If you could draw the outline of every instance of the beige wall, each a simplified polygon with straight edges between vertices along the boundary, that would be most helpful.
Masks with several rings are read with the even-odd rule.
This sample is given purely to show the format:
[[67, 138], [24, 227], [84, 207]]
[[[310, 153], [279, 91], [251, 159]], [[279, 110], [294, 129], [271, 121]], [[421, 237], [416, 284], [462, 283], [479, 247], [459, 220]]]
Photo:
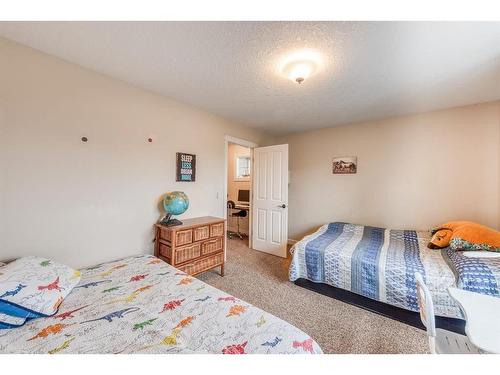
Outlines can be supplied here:
[[[188, 194], [191, 206], [183, 217], [206, 215], [222, 216], [224, 204], [224, 134], [230, 135], [263, 144], [265, 138], [263, 133], [238, 126], [216, 116], [176, 102], [0, 38], [0, 112], [4, 117], [1, 139], [1, 159], [6, 165], [0, 185], [0, 224], [3, 229], [0, 245], [0, 259], [33, 254], [51, 257], [74, 266], [82, 266], [138, 253], [152, 251], [152, 226], [160, 214], [156, 201], [165, 191], [182, 190]], [[195, 183], [175, 183], [175, 153], [180, 151], [197, 154], [197, 174]], [[88, 143], [80, 142], [82, 136], [88, 136]], [[152, 135], [154, 143], [145, 141]]]
[[5, 215], [1, 214], [5, 211], [5, 202], [6, 168], [6, 128], [5, 124], [3, 107], [0, 101], [0, 249], [4, 249], [5, 237], [5, 230], [6, 224], [5, 219]]
[[[358, 124], [296, 134], [279, 138], [277, 143], [290, 143], [290, 179], [289, 224], [290, 238], [297, 239], [324, 223], [335, 221], [344, 221], [384, 227], [426, 229], [445, 220], [466, 219], [480, 222], [492, 227], [500, 227], [500, 195], [499, 186], [500, 164], [500, 102], [495, 102], [382, 121]], [[333, 175], [331, 169], [332, 157], [358, 155], [358, 173], [354, 175]]]

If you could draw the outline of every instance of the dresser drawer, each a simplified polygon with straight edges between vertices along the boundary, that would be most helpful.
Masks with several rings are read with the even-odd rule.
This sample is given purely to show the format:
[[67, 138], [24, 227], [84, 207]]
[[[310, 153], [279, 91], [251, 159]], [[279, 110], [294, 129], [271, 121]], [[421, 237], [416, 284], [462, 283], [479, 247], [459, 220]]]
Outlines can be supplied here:
[[197, 274], [223, 264], [224, 257], [224, 253], [220, 253], [214, 255], [203, 258], [184, 265], [179, 267], [178, 268], [182, 271], [188, 274], [193, 275]]
[[176, 246], [180, 246], [192, 243], [193, 241], [193, 233], [192, 229], [188, 229], [186, 230], [182, 230], [175, 232], [175, 244]]
[[200, 257], [201, 253], [201, 245], [200, 243], [196, 243], [191, 245], [176, 248], [174, 258], [175, 264], [177, 264], [196, 258]]
[[160, 255], [167, 258], [171, 260], [172, 258], [172, 250], [171, 246], [169, 246], [160, 242], [159, 245], [159, 255]]
[[207, 239], [210, 237], [210, 227], [208, 225], [199, 227], [193, 229], [193, 233], [194, 241], [198, 241], [202, 240]]
[[158, 230], [160, 231], [159, 235], [160, 239], [170, 242], [172, 241], [172, 231], [165, 227], [162, 227]]
[[213, 239], [203, 242], [201, 247], [201, 251], [203, 255], [217, 252], [223, 250], [223, 240], [222, 236], [217, 238]]
[[224, 236], [224, 222], [222, 222], [220, 223], [210, 225], [210, 237]]

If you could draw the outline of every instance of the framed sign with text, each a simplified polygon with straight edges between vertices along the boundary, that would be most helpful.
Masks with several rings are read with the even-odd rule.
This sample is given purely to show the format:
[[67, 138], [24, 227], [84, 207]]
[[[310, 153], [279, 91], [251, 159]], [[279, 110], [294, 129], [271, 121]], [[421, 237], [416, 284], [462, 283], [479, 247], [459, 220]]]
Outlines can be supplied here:
[[184, 153], [176, 153], [176, 181], [183, 181], [188, 182], [195, 181], [196, 163], [196, 155]]

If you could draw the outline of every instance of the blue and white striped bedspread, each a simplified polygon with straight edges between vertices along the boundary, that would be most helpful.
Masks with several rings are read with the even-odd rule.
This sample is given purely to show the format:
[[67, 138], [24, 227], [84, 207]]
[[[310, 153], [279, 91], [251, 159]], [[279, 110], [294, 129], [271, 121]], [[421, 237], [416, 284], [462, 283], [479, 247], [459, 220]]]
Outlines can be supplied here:
[[441, 316], [462, 318], [461, 312], [447, 292], [447, 288], [455, 285], [455, 275], [446, 262], [444, 252], [428, 249], [429, 233], [406, 230], [393, 230], [345, 223], [335, 222], [323, 226], [316, 232], [299, 241], [291, 250], [293, 254], [289, 275], [291, 282], [301, 278], [320, 283], [324, 283], [362, 295], [369, 298], [412, 311], [418, 311], [416, 292], [415, 272], [421, 272], [432, 294], [436, 313]]
[[470, 291], [493, 296], [500, 297], [500, 258], [478, 257], [469, 257], [463, 252], [447, 249], [446, 251], [452, 265], [452, 269], [456, 272], [457, 284], [459, 288]]

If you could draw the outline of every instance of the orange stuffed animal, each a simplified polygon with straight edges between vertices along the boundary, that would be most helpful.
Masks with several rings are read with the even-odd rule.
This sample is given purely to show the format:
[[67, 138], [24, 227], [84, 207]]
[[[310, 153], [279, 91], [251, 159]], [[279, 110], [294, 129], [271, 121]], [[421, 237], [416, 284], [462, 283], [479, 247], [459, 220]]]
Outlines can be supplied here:
[[432, 230], [431, 231], [432, 237], [428, 245], [429, 248], [434, 249], [439, 249], [444, 248], [449, 246], [454, 230], [459, 227], [470, 222], [467, 221], [450, 221]]
[[444, 224], [431, 231], [432, 237], [427, 247], [434, 249], [449, 247], [455, 250], [479, 250], [496, 251], [500, 252], [500, 232], [477, 223], [466, 221], [453, 221]]
[[442, 228], [444, 229], [435, 230], [431, 231], [432, 237], [429, 243], [428, 242], [428, 247], [431, 249], [439, 249], [444, 248], [449, 246], [450, 241], [453, 234], [453, 230], [446, 228]]

